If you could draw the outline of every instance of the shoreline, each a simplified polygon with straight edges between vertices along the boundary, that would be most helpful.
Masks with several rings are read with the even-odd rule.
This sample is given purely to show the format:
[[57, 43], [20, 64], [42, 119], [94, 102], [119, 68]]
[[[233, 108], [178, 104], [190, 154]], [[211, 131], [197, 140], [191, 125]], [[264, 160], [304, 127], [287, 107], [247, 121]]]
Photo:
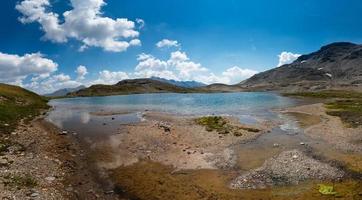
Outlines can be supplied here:
[[[204, 128], [194, 124], [190, 121], [196, 117], [175, 116], [171, 114], [149, 111], [143, 117], [148, 120], [132, 125], [122, 125], [122, 132], [110, 136], [110, 141], [102, 144], [89, 146], [86, 142], [81, 142], [79, 138], [71, 133], [62, 134], [61, 130], [51, 123], [46, 121], [43, 116], [34, 120], [28, 125], [21, 124], [10, 137], [17, 137], [17, 141], [25, 141], [25, 138], [32, 137], [40, 152], [39, 156], [43, 158], [47, 157], [46, 164], [40, 161], [33, 166], [47, 165], [47, 169], [35, 177], [39, 184], [32, 189], [22, 188], [17, 191], [7, 191], [6, 186], [0, 196], [15, 195], [22, 198], [71, 199], [75, 198], [84, 199], [113, 199], [138, 197], [142, 199], [146, 195], [159, 195], [176, 199], [183, 199], [176, 196], [179, 186], [185, 187], [184, 192], [192, 192], [191, 198], [210, 197], [210, 193], [219, 192], [213, 196], [223, 199], [237, 199], [241, 196], [252, 196], [259, 195], [262, 199], [273, 196], [277, 199], [284, 199], [283, 195], [275, 195], [280, 190], [280, 186], [254, 190], [232, 189], [228, 188], [228, 184], [243, 174], [235, 166], [235, 152], [220, 150], [233, 149], [233, 145], [248, 144], [262, 136], [269, 133], [272, 124], [265, 123], [260, 133], [250, 135], [246, 134], [241, 137], [225, 136], [212, 132], [208, 132]], [[314, 120], [305, 119], [305, 133], [308, 137], [328, 140], [342, 151], [351, 151], [350, 147], [343, 149], [349, 141], [347, 137], [336, 136], [336, 138], [325, 137], [322, 132], [328, 129], [328, 123], [338, 124], [338, 130], [348, 130], [337, 117], [330, 116], [326, 114], [322, 104], [308, 104], [284, 109], [282, 113], [291, 114], [296, 113], [316, 116], [323, 119], [318, 122]], [[310, 197], [306, 192], [315, 191], [309, 180], [298, 185], [286, 186], [289, 193], [299, 187], [308, 187], [300, 194], [305, 197]], [[160, 193], [163, 186], [157, 187], [152, 191], [145, 188], [147, 184], [155, 184], [151, 181], [160, 181], [171, 184], [168, 192]], [[343, 155], [338, 158], [343, 166], [352, 165], [355, 159]], [[339, 183], [343, 189], [348, 183], [362, 189], [362, 184], [351, 181], [348, 178]], [[111, 140], [118, 149], [114, 152], [107, 152], [106, 147]], [[360, 156], [360, 163], [355, 166], [346, 168], [361, 173], [362, 160]], [[26, 158], [21, 162], [28, 163], [35, 162], [28, 155], [28, 149], [24, 155], [19, 156]], [[333, 162], [336, 156], [318, 158], [324, 163]], [[171, 124], [171, 133], [166, 133], [163, 125]], [[200, 195], [195, 192], [193, 187], [197, 187], [204, 194]], [[113, 155], [124, 156], [125, 160], [118, 160]], [[21, 165], [16, 161], [18, 157], [13, 157], [15, 167]], [[216, 182], [216, 186], [208, 182], [207, 177]], [[231, 123], [238, 123], [231, 117], [227, 117]], [[122, 144], [134, 145], [125, 149]], [[357, 159], [360, 152], [358, 147], [355, 155]], [[191, 189], [188, 184], [181, 184], [185, 181], [190, 181]], [[315, 159], [315, 153], [306, 156]], [[106, 113], [96, 113], [100, 116], [107, 116]], [[47, 175], [47, 170], [53, 171], [52, 175]], [[188, 179], [193, 176], [197, 177], [195, 181]], [[133, 185], [134, 181], [139, 181], [139, 185]], [[25, 137], [24, 132], [32, 133]], [[336, 145], [336, 141], [344, 145]], [[345, 195], [357, 194], [349, 192]], [[315, 135], [316, 130], [322, 130]], [[281, 153], [286, 152], [281, 148]], [[213, 153], [214, 157], [207, 153]], [[278, 156], [272, 156], [275, 160]], [[175, 194], [169, 194], [174, 190]], [[344, 190], [349, 191], [347, 186]], [[149, 166], [152, 172], [148, 171]], [[44, 144], [45, 140], [49, 144]], [[99, 151], [102, 147], [104, 151]], [[163, 124], [159, 122], [168, 122]], [[314, 192], [313, 195], [319, 194]]]

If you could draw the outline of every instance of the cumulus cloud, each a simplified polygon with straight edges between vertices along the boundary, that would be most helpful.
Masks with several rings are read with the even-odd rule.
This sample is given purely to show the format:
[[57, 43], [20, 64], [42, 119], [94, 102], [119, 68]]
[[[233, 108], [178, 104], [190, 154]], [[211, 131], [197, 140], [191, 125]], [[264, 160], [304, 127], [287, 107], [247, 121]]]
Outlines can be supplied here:
[[50, 73], [57, 71], [58, 64], [50, 59], [46, 58], [40, 53], [36, 53], [26, 54], [22, 56], [14, 54], [8, 54], [0, 52], [0, 82], [13, 83], [21, 86], [22, 81], [26, 78], [30, 76], [35, 76], [33, 77], [39, 79], [48, 77]]
[[43, 94], [50, 93], [60, 89], [67, 88], [72, 88], [80, 86], [82, 83], [78, 81], [74, 80], [72, 80], [70, 76], [62, 73], [60, 74], [56, 74], [43, 79], [32, 80], [32, 81], [23, 85], [26, 88], [34, 91], [38, 93]]
[[76, 71], [77, 75], [77, 79], [83, 80], [84, 79], [86, 74], [88, 74], [87, 68], [85, 66], [81, 65], [77, 67]]
[[289, 52], [283, 51], [285, 52], [282, 52], [278, 55], [279, 59], [278, 67], [283, 65], [285, 64], [289, 64], [296, 60], [297, 58], [301, 56], [301, 54], [296, 54]]
[[158, 48], [171, 47], [178, 47], [181, 45], [177, 42], [179, 41], [174, 40], [164, 39], [156, 43], [156, 45]]
[[120, 81], [125, 79], [129, 79], [128, 73], [120, 71], [116, 71], [102, 70], [104, 71], [100, 71], [99, 74], [98, 79], [95, 80], [90, 83], [91, 84], [115, 84]]
[[[64, 12], [63, 15], [64, 20], [60, 23], [60, 18], [58, 14], [50, 11], [51, 5], [49, 0], [24, 0], [16, 5], [16, 9], [23, 15], [18, 19], [24, 24], [29, 23], [38, 22], [45, 34], [43, 38], [54, 42], [61, 43], [67, 42], [70, 39], [74, 39], [80, 41], [82, 44], [79, 50], [82, 51], [90, 47], [99, 47], [104, 49], [105, 51], [120, 52], [127, 50], [131, 46], [137, 46], [141, 44], [141, 40], [137, 39], [140, 33], [136, 30], [135, 23], [125, 18], [118, 18], [114, 19], [102, 16], [101, 7], [107, 4], [102, 0], [70, 0], [73, 9]], [[139, 19], [137, 22], [140, 26], [144, 26], [144, 21]]]
[[258, 73], [259, 72], [251, 69], [243, 69], [237, 66], [233, 66], [235, 67], [232, 67], [223, 72], [222, 75], [228, 79], [227, 83], [230, 84], [235, 84], [241, 82], [241, 81], [251, 77], [252, 76]]
[[157, 76], [163, 78], [173, 79], [178, 80], [192, 80], [195, 74], [199, 72], [206, 72], [207, 70], [206, 68], [202, 67], [200, 63], [192, 62], [188, 57], [185, 52], [175, 51], [170, 54], [170, 58], [167, 60], [162, 60], [154, 57], [154, 56], [147, 54], [141, 54], [137, 57], [139, 62], [135, 69], [135, 75], [138, 77], [146, 77]]

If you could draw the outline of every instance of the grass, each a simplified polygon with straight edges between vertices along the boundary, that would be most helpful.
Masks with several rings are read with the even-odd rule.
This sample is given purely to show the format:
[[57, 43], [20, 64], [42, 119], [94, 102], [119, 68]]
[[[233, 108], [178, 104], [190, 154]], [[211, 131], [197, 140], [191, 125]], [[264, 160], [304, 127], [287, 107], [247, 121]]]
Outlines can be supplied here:
[[244, 130], [250, 132], [258, 132], [261, 130], [254, 128], [250, 127], [236, 126], [232, 125], [224, 118], [220, 116], [206, 116], [195, 119], [196, 124], [200, 125], [205, 127], [206, 130], [210, 132], [215, 131], [219, 134], [221, 134], [225, 135], [231, 133], [235, 136], [242, 136], [242, 132], [239, 130]]
[[333, 91], [310, 92], [304, 92], [298, 93], [286, 94], [286, 96], [296, 96], [316, 98], [322, 99], [326, 99], [329, 101], [325, 104], [327, 109], [327, 114], [340, 117], [343, 122], [352, 127], [357, 127], [362, 125], [362, 93], [349, 91], [337, 91]]
[[18, 175], [14, 174], [16, 175], [8, 175], [3, 178], [5, 179], [4, 184], [5, 186], [21, 188], [27, 187], [30, 188], [36, 187], [38, 184], [38, 182], [29, 174], [22, 175]]
[[17, 86], [8, 85], [0, 83], [0, 134], [7, 134], [12, 132], [17, 126], [19, 122], [23, 119], [27, 122], [32, 119], [36, 116], [39, 115], [42, 109], [48, 109], [47, 100], [44, 98], [34, 93]]

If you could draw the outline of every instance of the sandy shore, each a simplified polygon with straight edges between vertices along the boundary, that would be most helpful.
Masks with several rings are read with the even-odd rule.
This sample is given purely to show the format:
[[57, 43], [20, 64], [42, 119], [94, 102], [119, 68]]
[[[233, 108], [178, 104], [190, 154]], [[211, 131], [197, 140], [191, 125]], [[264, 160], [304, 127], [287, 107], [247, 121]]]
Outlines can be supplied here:
[[322, 103], [316, 103], [318, 104], [305, 105], [286, 109], [281, 112], [287, 113], [290, 112], [306, 114], [312, 117], [318, 117], [320, 120], [320, 122], [307, 127], [305, 127], [304, 133], [310, 137], [317, 140], [321, 139], [326, 142], [329, 143], [331, 148], [335, 148], [347, 152], [355, 152], [362, 153], [362, 127], [356, 128], [350, 128], [345, 125], [338, 117], [332, 116], [326, 114], [326, 109]]

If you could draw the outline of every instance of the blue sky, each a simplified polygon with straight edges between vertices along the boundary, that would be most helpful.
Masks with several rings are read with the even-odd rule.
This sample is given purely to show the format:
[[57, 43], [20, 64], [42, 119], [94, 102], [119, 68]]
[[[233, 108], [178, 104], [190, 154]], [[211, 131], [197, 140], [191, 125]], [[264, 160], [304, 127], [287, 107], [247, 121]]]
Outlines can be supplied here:
[[[234, 0], [181, 0], [175, 1], [155, 0], [31, 0], [9, 0], [1, 2], [0, 23], [0, 82], [17, 84], [40, 93], [48, 92], [66, 86], [86, 85], [98, 83], [111, 84], [123, 78], [147, 77], [154, 75], [181, 80], [196, 80], [208, 83], [219, 82], [231, 84], [238, 82], [257, 72], [263, 71], [291, 61], [301, 54], [312, 52], [329, 43], [339, 41], [362, 43], [362, 1], [356, 0], [343, 1], [337, 0], [277, 0], [272, 2], [265, 0], [242, 1]], [[164, 39], [168, 39], [163, 47], [157, 47], [156, 43]], [[62, 14], [67, 11], [72, 11], [67, 20]], [[55, 18], [57, 26], [49, 25]], [[121, 18], [126, 21], [116, 22], [117, 18]], [[79, 66], [83, 66], [80, 70], [76, 71]]]

